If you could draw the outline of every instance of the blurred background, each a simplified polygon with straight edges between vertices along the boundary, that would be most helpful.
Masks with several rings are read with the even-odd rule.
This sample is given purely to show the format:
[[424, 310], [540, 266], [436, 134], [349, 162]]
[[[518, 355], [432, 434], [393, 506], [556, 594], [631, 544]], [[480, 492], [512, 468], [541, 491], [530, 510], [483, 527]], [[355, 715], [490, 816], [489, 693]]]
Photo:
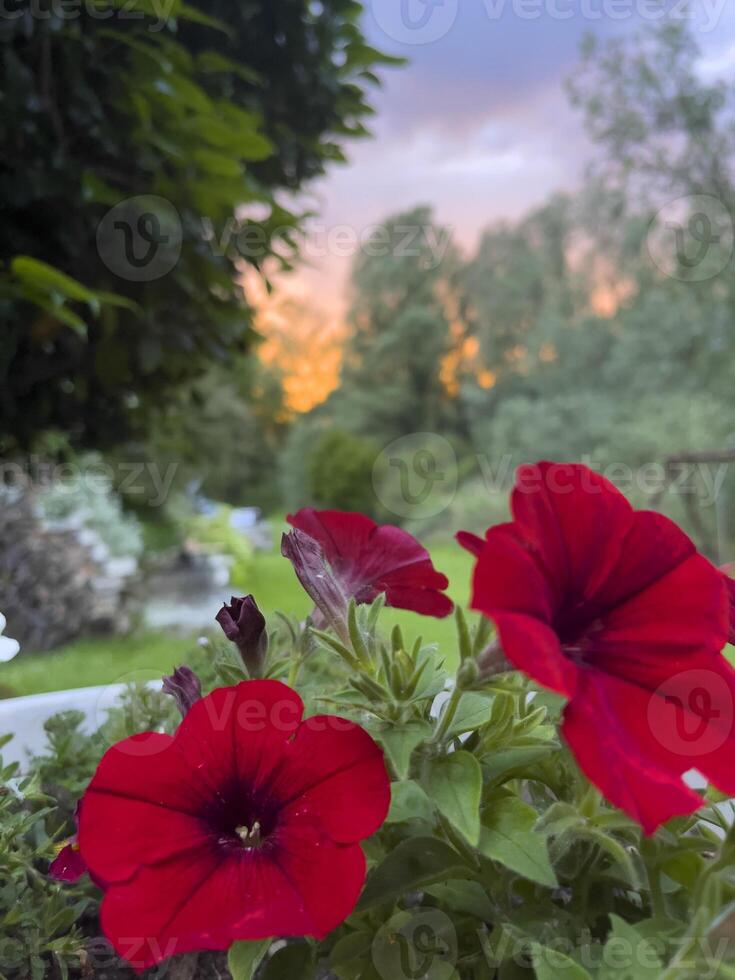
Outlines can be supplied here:
[[[735, 278], [735, 10], [721, 0], [206, 0], [6, 0], [0, 11], [0, 136], [0, 608], [22, 652], [0, 667], [0, 695], [9, 696], [135, 679], [169, 669], [192, 649], [226, 596], [253, 592], [265, 612], [307, 613], [304, 597], [277, 546], [287, 512], [309, 505], [362, 511], [420, 535], [460, 601], [468, 594], [469, 565], [451, 538], [504, 519], [515, 466], [527, 459], [583, 460], [608, 475], [637, 505], [661, 509], [679, 521], [717, 564], [735, 558]], [[451, 622], [432, 630], [451, 656]]]

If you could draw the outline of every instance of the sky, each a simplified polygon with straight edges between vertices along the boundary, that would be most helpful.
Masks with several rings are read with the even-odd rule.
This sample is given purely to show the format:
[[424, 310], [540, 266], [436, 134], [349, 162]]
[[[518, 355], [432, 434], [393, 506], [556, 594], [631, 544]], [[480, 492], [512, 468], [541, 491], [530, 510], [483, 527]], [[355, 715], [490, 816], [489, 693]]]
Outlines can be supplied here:
[[366, 0], [363, 26], [369, 41], [383, 51], [410, 59], [405, 67], [382, 70], [383, 88], [371, 91], [373, 138], [347, 144], [348, 164], [334, 167], [310, 188], [303, 202], [318, 213], [302, 246], [306, 261], [297, 273], [282, 281], [280, 293], [294, 298], [330, 331], [340, 331], [349, 303], [349, 273], [360, 236], [389, 215], [422, 204], [432, 205], [437, 220], [450, 228], [455, 242], [466, 251], [473, 250], [484, 227], [499, 219], [519, 217], [556, 191], [576, 188], [595, 150], [586, 139], [579, 114], [569, 106], [564, 85], [578, 64], [581, 39], [590, 31], [600, 37], [631, 30], [661, 16], [689, 18], [703, 51], [702, 73], [735, 76], [735, 3], [728, 0], [646, 0]]

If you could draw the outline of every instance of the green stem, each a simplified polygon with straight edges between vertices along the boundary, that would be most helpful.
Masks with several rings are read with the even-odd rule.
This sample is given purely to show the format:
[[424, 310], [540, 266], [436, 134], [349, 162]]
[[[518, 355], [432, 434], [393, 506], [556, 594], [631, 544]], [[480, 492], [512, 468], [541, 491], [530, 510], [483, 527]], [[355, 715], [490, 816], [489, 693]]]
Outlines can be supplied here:
[[667, 915], [665, 900], [661, 886], [661, 875], [659, 869], [647, 866], [648, 879], [653, 917], [657, 919], [665, 919]]
[[295, 688], [297, 680], [302, 664], [302, 658], [296, 654], [292, 659], [288, 677], [288, 687]]

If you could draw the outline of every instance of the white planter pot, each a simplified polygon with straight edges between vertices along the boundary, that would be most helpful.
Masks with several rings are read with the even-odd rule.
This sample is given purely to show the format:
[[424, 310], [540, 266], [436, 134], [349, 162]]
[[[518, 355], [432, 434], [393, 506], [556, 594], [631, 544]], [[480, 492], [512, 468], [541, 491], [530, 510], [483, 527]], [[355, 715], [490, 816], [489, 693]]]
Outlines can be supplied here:
[[[5, 764], [18, 761], [23, 773], [30, 755], [42, 753], [46, 746], [45, 722], [52, 716], [60, 712], [71, 710], [81, 711], [86, 717], [82, 727], [84, 731], [91, 732], [103, 725], [110, 708], [114, 706], [127, 687], [121, 683], [33, 695], [0, 700], [0, 735], [11, 733], [15, 736], [0, 752]], [[155, 686], [160, 691], [160, 681]]]

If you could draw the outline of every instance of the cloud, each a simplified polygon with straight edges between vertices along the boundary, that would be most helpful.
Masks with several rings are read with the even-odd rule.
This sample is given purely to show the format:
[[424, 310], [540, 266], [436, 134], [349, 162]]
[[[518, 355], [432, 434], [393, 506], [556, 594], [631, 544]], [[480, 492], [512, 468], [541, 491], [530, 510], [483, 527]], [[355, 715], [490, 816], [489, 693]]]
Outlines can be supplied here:
[[[625, 4], [627, 0], [507, 0], [498, 19], [488, 16], [488, 5], [499, 11], [501, 0], [432, 0], [438, 14], [456, 13], [453, 22], [441, 36], [426, 44], [410, 44], [385, 32], [388, 14], [408, 2], [415, 17], [427, 0], [369, 0], [364, 24], [371, 43], [384, 50], [409, 57], [408, 67], [383, 71], [384, 88], [373, 94], [375, 140], [348, 144], [348, 166], [333, 169], [311, 188], [310, 199], [321, 229], [344, 225], [358, 231], [419, 203], [433, 204], [437, 220], [452, 228], [456, 242], [471, 250], [485, 226], [501, 218], [517, 218], [559, 190], [574, 190], [592, 153], [580, 119], [568, 105], [562, 82], [575, 70], [581, 38], [590, 30], [599, 35], [634, 29], [641, 20], [581, 17], [559, 20], [546, 14], [532, 21], [513, 14], [513, 3], [540, 3], [545, 11], [550, 2], [593, 11], [603, 3]], [[348, 305], [348, 285], [352, 255], [313, 254], [295, 278], [317, 304], [343, 315]], [[698, 34], [704, 49], [702, 73], [735, 72], [735, 10], [723, 10], [718, 32]], [[641, 5], [649, 0], [628, 0]]]

